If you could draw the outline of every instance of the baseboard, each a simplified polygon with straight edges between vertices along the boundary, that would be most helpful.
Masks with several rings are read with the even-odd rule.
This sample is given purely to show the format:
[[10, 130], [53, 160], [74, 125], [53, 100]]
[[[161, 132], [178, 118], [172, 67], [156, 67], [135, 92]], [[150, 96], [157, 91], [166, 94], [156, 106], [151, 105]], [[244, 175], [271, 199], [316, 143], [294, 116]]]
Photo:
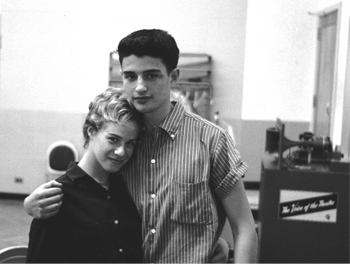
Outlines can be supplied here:
[[11, 193], [6, 193], [0, 192], [0, 198], [3, 199], [12, 199], [23, 200], [29, 195], [25, 194], [21, 194]]

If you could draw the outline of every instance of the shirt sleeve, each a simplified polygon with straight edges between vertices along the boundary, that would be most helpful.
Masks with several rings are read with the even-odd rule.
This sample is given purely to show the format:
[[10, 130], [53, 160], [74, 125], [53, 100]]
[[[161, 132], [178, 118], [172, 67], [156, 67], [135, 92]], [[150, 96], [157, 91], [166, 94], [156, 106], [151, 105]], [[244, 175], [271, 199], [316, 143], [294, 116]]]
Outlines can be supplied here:
[[63, 238], [64, 234], [63, 230], [61, 229], [62, 225], [59, 225], [60, 219], [56, 215], [51, 218], [43, 220], [39, 220], [35, 219], [32, 222], [29, 235], [29, 240], [26, 263], [40, 263], [65, 262], [64, 257], [64, 253], [62, 249], [64, 242]]
[[243, 178], [248, 168], [246, 163], [241, 160], [240, 154], [234, 146], [234, 142], [227, 132], [222, 132], [217, 144], [213, 152], [213, 156], [211, 178], [212, 186], [216, 194], [220, 200], [224, 199], [232, 189], [236, 182], [242, 178]]

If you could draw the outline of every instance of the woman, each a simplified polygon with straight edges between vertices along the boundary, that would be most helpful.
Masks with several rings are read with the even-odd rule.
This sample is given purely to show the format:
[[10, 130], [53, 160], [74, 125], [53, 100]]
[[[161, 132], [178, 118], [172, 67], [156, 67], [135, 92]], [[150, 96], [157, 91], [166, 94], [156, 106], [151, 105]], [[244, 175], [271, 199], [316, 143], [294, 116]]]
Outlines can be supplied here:
[[86, 150], [79, 164], [71, 163], [66, 173], [56, 180], [63, 184], [62, 188], [64, 195], [62, 206], [58, 214], [49, 219], [43, 220], [34, 219], [31, 226], [27, 262], [100, 262], [142, 262], [142, 253], [141, 220], [131, 197], [121, 177], [116, 174], [132, 155], [140, 129], [140, 116], [130, 105], [122, 89], [108, 88], [105, 92], [97, 96], [89, 107], [89, 112], [84, 122], [83, 131], [85, 142], [84, 146]]

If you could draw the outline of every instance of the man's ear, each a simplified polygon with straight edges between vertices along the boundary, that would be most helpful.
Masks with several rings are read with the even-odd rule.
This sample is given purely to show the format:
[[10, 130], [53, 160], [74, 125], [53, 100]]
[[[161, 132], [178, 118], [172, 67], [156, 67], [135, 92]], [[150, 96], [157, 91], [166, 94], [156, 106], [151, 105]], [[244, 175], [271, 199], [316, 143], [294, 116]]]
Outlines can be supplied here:
[[180, 74], [180, 70], [177, 68], [175, 68], [175, 69], [171, 71], [170, 75], [171, 81], [171, 83], [176, 83], [178, 81]]

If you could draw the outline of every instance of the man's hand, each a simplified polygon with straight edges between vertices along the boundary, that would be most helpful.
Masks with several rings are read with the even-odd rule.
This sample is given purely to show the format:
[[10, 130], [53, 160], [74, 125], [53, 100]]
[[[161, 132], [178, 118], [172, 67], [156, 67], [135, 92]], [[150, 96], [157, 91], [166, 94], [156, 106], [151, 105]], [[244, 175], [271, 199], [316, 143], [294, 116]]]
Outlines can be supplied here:
[[210, 263], [227, 263], [228, 261], [229, 251], [229, 247], [228, 242], [221, 238], [219, 238], [216, 242], [213, 247], [211, 256], [209, 260]]
[[44, 219], [49, 218], [57, 214], [60, 208], [62, 201], [63, 195], [61, 187], [63, 185], [53, 180], [49, 182], [43, 184], [33, 191], [29, 196], [25, 198], [24, 203], [24, 208], [28, 214], [32, 216], [37, 219]]

